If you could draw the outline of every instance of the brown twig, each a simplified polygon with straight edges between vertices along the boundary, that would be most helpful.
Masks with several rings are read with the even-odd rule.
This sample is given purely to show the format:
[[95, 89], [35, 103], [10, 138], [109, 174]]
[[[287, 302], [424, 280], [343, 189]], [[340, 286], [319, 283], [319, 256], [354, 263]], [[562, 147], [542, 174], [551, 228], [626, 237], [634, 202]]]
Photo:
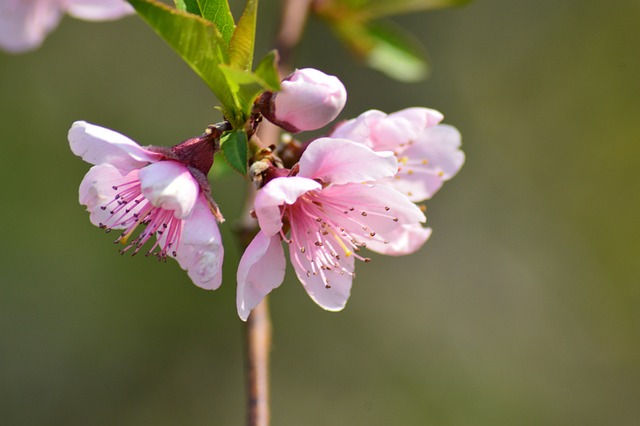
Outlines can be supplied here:
[[[251, 313], [246, 324], [246, 353], [248, 413], [247, 418], [247, 426], [269, 426], [270, 422], [269, 391], [269, 355], [271, 346], [272, 330], [268, 306], [268, 300], [266, 297]], [[292, 54], [301, 37], [311, 0], [283, 0], [280, 28], [276, 38], [276, 46], [280, 55], [279, 71], [282, 77], [290, 72]], [[258, 137], [263, 146], [276, 145], [279, 137], [279, 128], [263, 120], [258, 129]], [[247, 222], [243, 221], [246, 228], [242, 234], [246, 235], [255, 233], [250, 229], [246, 227]]]
[[257, 307], [253, 309], [247, 321], [246, 333], [247, 351], [247, 359], [246, 366], [248, 385], [248, 413], [247, 424], [251, 426], [268, 426], [270, 421], [269, 396], [269, 354], [271, 345], [272, 329], [269, 314], [268, 301], [266, 297]]

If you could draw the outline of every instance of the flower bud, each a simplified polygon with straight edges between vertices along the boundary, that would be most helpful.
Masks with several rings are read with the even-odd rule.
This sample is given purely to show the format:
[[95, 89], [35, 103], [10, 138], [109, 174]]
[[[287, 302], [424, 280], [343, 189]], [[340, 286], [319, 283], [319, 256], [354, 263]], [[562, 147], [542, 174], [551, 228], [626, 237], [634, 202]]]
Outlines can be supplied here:
[[288, 131], [294, 133], [317, 129], [326, 125], [336, 118], [345, 105], [347, 96], [345, 87], [337, 77], [328, 75], [318, 70], [310, 68], [295, 70], [281, 82], [281, 90], [275, 93], [265, 92], [259, 100], [258, 105], [262, 114], [270, 121]]

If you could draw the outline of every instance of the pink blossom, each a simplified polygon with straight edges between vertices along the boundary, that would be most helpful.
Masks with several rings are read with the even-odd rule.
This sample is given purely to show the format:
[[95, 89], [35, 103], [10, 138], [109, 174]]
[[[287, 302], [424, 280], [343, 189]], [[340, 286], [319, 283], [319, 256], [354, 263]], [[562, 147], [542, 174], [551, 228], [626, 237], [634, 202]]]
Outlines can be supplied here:
[[[175, 258], [197, 286], [207, 289], [215, 289], [221, 285], [223, 249], [212, 202], [209, 198], [206, 177], [212, 162], [182, 161], [182, 152], [198, 147], [213, 158], [213, 152], [206, 137], [195, 138], [173, 148], [144, 148], [125, 136], [108, 129], [80, 121], [73, 124], [68, 134], [71, 150], [93, 166], [80, 184], [79, 197], [80, 203], [86, 206], [93, 224], [107, 230], [122, 229], [122, 233], [116, 241], [123, 245], [121, 253], [130, 252], [136, 255], [149, 241], [149, 247], [145, 255], [155, 254], [163, 260], [168, 256]], [[206, 170], [199, 170], [193, 165], [201, 166]], [[155, 234], [156, 242], [150, 242]], [[135, 237], [136, 230], [142, 230]]]
[[397, 161], [391, 152], [375, 152], [362, 144], [343, 139], [321, 138], [312, 142], [303, 153], [297, 168], [290, 176], [274, 178], [258, 191], [253, 207], [261, 230], [243, 254], [238, 270], [237, 308], [240, 317], [245, 321], [251, 310], [272, 290], [280, 285], [284, 277], [285, 268], [284, 251], [280, 241], [285, 241], [289, 246], [289, 256], [297, 276], [311, 298], [324, 309], [334, 312], [343, 309], [349, 297], [353, 278], [355, 258], [368, 263], [369, 259], [359, 254], [361, 248], [372, 246], [384, 246], [389, 243], [389, 237], [402, 232], [402, 228], [417, 226], [426, 219], [422, 211], [402, 194], [389, 186], [374, 183], [397, 173]]
[[362, 143], [376, 151], [393, 151], [398, 159], [399, 166], [397, 174], [392, 178], [386, 178], [387, 182], [415, 202], [423, 201], [430, 198], [440, 189], [444, 182], [455, 176], [464, 163], [464, 153], [460, 150], [461, 140], [460, 133], [452, 126], [438, 123], [444, 118], [441, 113], [431, 109], [415, 107], [402, 110], [388, 115], [380, 111], [374, 110], [367, 111], [356, 118], [342, 123], [332, 132], [331, 137], [344, 138]]
[[337, 77], [326, 74], [316, 69], [310, 68], [296, 70], [282, 81], [280, 91], [275, 93], [266, 92], [258, 103], [264, 116], [270, 121], [288, 131], [293, 133], [318, 129], [326, 125], [335, 119], [345, 106], [347, 95], [345, 87]]
[[24, 52], [39, 47], [48, 33], [52, 31], [58, 24], [65, 12], [77, 18], [91, 21], [112, 20], [134, 12], [133, 8], [125, 0], [0, 0], [0, 48], [12, 52]]

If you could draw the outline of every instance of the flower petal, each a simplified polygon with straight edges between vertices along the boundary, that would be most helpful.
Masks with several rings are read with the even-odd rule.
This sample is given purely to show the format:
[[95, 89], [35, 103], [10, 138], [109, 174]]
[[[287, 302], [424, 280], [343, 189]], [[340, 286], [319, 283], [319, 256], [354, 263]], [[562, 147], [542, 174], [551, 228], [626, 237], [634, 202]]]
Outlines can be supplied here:
[[[194, 284], [204, 289], [215, 290], [222, 284], [222, 269], [224, 250], [216, 219], [211, 212], [208, 202], [204, 194], [200, 194], [197, 202], [188, 217], [183, 220], [182, 230], [175, 258], [183, 269], [187, 271]], [[159, 237], [160, 245], [164, 245], [166, 234]], [[167, 254], [173, 257], [173, 252]]]
[[126, 173], [132, 170], [141, 168], [147, 164], [162, 159], [160, 154], [151, 152], [143, 148], [127, 137], [112, 130], [82, 121], [75, 121], [68, 133], [68, 137], [71, 149], [74, 153], [90, 164], [111, 164]]
[[[349, 185], [331, 186], [322, 191], [323, 198], [330, 200], [338, 200], [347, 205], [354, 207], [353, 211], [338, 212], [339, 216], [333, 217], [332, 221], [339, 224], [354, 235], [368, 235], [372, 230], [379, 234], [391, 232], [401, 225], [425, 222], [426, 218], [420, 208], [410, 201], [402, 194], [389, 186], [380, 184], [347, 184]], [[347, 221], [347, 215], [353, 219]]]
[[46, 1], [5, 0], [0, 3], [0, 48], [15, 53], [27, 51], [39, 47], [46, 36], [52, 29], [56, 27], [62, 16], [60, 8], [56, 2]]
[[410, 155], [413, 157], [424, 156], [432, 168], [443, 172], [443, 176], [445, 180], [450, 179], [457, 174], [464, 163], [465, 157], [463, 152], [459, 149], [461, 145], [461, 136], [459, 131], [454, 126], [443, 124], [430, 129], [422, 133], [414, 145], [406, 151], [406, 155]]
[[411, 254], [421, 248], [430, 236], [432, 231], [431, 228], [425, 228], [419, 224], [405, 224], [388, 233], [379, 233], [376, 237], [382, 237], [387, 243], [382, 242], [377, 238], [371, 238], [366, 243], [368, 249], [381, 254], [395, 256]]
[[126, 217], [119, 217], [118, 222], [112, 223], [112, 216], [111, 211], [115, 206], [103, 209], [113, 202], [118, 191], [113, 188], [123, 184], [133, 182], [138, 180], [138, 170], [134, 170], [127, 174], [123, 174], [120, 170], [113, 166], [108, 164], [93, 166], [85, 176], [80, 184], [79, 195], [80, 204], [85, 205], [90, 215], [90, 222], [98, 227], [102, 224], [106, 224], [109, 228], [122, 229], [127, 227], [118, 224], [124, 219], [131, 216], [139, 210], [141, 206], [136, 206], [130, 207]]
[[433, 127], [442, 121], [444, 117], [444, 115], [438, 111], [433, 109], [421, 107], [411, 107], [387, 115], [389, 119], [396, 119], [401, 118], [417, 129], [421, 130]]
[[197, 201], [200, 190], [199, 185], [185, 165], [174, 161], [162, 161], [148, 165], [140, 170], [139, 176], [141, 183], [142, 192], [145, 197], [153, 206], [173, 211], [176, 218], [185, 218], [191, 211]]
[[273, 96], [274, 117], [268, 112], [267, 118], [288, 131], [294, 132], [314, 130], [324, 126], [336, 118], [346, 104], [347, 94], [345, 87], [337, 77], [328, 75], [316, 69], [306, 68], [296, 70], [282, 81], [280, 91]]
[[126, 15], [133, 14], [134, 10], [130, 4], [123, 0], [65, 0], [66, 11], [72, 16], [81, 19], [93, 21], [110, 20], [118, 19]]
[[299, 163], [300, 170], [298, 176], [314, 179], [319, 179], [325, 183], [340, 184], [356, 182], [373, 181], [394, 175], [397, 170], [397, 161], [392, 152], [375, 152], [362, 144], [345, 139], [325, 138], [314, 139], [303, 153]]
[[[340, 261], [343, 271], [336, 268], [329, 270], [325, 269], [319, 270], [313, 266], [311, 262], [304, 254], [299, 252], [294, 244], [291, 244], [289, 249], [291, 261], [297, 276], [308, 294], [319, 306], [328, 311], [339, 311], [344, 308], [349, 298], [352, 284], [354, 267], [354, 260], [353, 256], [344, 256]], [[330, 286], [328, 289], [322, 276], [325, 276]]]
[[384, 112], [377, 110], [370, 110], [361, 114], [356, 118], [344, 122], [338, 125], [331, 134], [329, 137], [347, 139], [364, 144], [370, 148], [373, 148], [373, 141], [371, 137], [372, 130], [378, 122], [387, 116]]
[[317, 182], [303, 177], [288, 177], [274, 179], [258, 191], [254, 204], [255, 211], [261, 230], [268, 236], [272, 236], [279, 232], [282, 226], [280, 206], [284, 204], [293, 204], [300, 196], [309, 191], [321, 189], [321, 185]]
[[393, 186], [406, 195], [414, 202], [419, 202], [432, 197], [441, 187], [445, 181], [451, 179], [461, 168], [465, 159], [464, 153], [459, 149], [460, 143], [460, 134], [454, 127], [447, 125], [439, 125], [433, 128], [425, 130], [414, 143], [404, 151], [400, 160], [400, 168], [393, 181]]
[[243, 254], [238, 267], [237, 276], [237, 309], [241, 320], [246, 321], [252, 309], [256, 307], [266, 295], [279, 286], [284, 280], [286, 265], [281, 239], [278, 235], [269, 237], [262, 232], [258, 232]]

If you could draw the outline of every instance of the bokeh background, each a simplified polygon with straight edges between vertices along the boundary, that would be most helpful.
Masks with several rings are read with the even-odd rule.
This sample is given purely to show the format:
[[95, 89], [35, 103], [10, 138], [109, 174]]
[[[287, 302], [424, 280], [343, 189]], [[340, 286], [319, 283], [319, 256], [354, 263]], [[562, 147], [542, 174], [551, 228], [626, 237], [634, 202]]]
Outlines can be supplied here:
[[[317, 308], [291, 276], [271, 297], [274, 327], [273, 388], [273, 425], [637, 425], [640, 421], [640, 77], [640, 2], [623, 0], [610, 4], [597, 0], [478, 0], [467, 7], [397, 18], [427, 45], [433, 64], [431, 79], [421, 84], [400, 84], [356, 64], [318, 21], [311, 21], [295, 63], [339, 75], [349, 90], [349, 103], [341, 117], [347, 118], [373, 107], [389, 112], [416, 104], [437, 108], [462, 132], [467, 164], [427, 205], [433, 236], [421, 252], [405, 258], [374, 257], [372, 264], [360, 264], [351, 300], [343, 313], [327, 313]], [[71, 154], [65, 135], [72, 121], [82, 119], [113, 128], [144, 144], [170, 145], [199, 133], [219, 116], [209, 90], [141, 20], [132, 17], [113, 23], [92, 24], [67, 18], [38, 51], [16, 56], [0, 53], [0, 178], [2, 186], [0, 269], [0, 424], [9, 425], [235, 425], [244, 423], [243, 325], [235, 313], [235, 271], [238, 253], [229, 232], [241, 206], [242, 178], [230, 175], [214, 179], [214, 195], [226, 213], [226, 283], [215, 293], [197, 289], [175, 263], [119, 256], [110, 236], [91, 226], [77, 199], [78, 184], [89, 167]], [[258, 53], [270, 49], [278, 6], [273, 0], [262, 1]]]

